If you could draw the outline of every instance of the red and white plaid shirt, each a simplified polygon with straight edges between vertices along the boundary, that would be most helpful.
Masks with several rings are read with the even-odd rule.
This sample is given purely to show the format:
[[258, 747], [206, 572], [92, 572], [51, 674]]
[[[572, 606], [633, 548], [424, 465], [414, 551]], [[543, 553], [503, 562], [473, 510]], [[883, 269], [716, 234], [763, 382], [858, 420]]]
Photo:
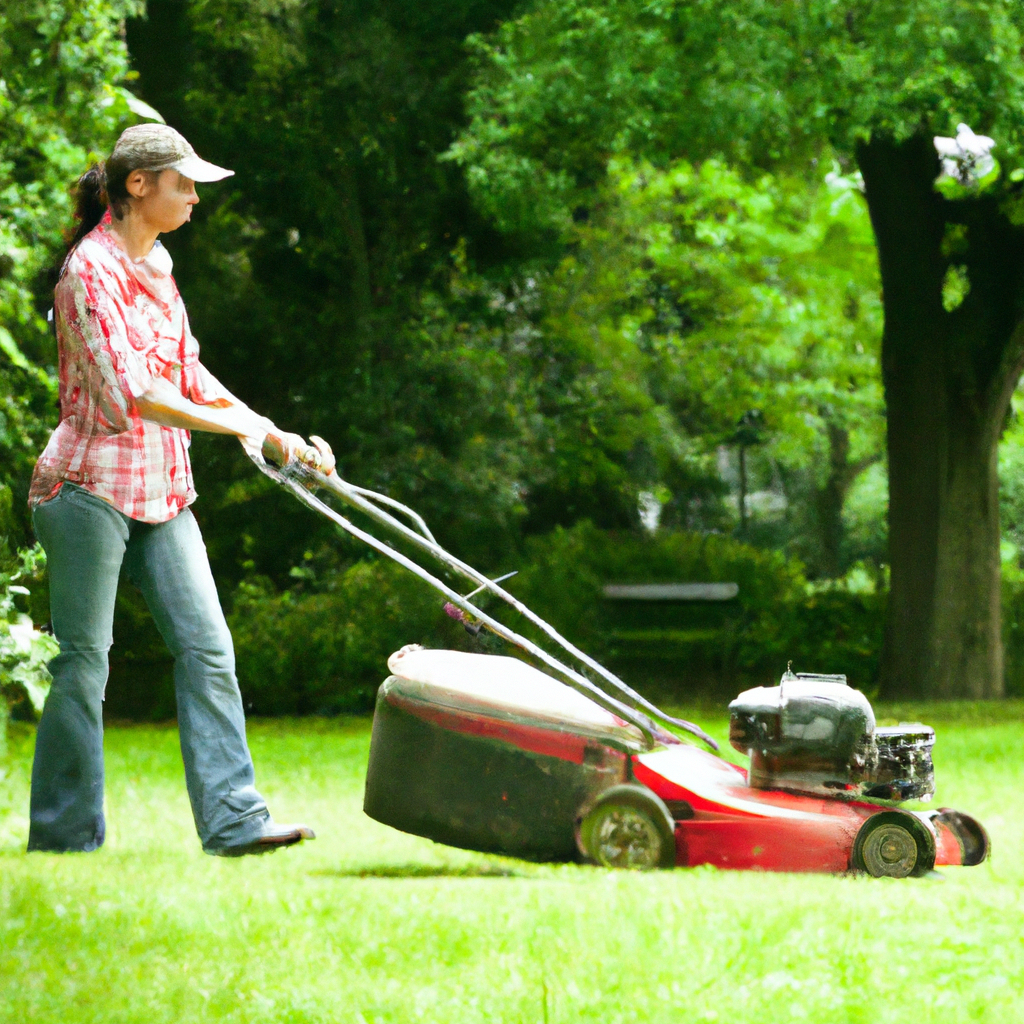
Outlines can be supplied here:
[[199, 362], [199, 345], [190, 330], [184, 305], [174, 281], [169, 253], [158, 241], [148, 256], [134, 262], [112, 230], [109, 211], [74, 251], [56, 288], [54, 313], [59, 343], [59, 388], [62, 419], [36, 464], [28, 501], [32, 507], [53, 497], [65, 481], [77, 484], [105, 500], [132, 519], [155, 524], [169, 520], [196, 499], [188, 451], [191, 435], [184, 429], [164, 427], [140, 417], [134, 400], [148, 391], [159, 376], [166, 377], [196, 404], [211, 404], [224, 395]]

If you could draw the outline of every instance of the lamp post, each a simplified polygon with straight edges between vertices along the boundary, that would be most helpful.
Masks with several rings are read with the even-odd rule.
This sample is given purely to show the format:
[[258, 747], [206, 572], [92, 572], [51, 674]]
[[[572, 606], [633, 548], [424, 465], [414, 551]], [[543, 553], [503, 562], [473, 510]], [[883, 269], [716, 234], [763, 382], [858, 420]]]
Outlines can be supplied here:
[[731, 441], [739, 446], [739, 497], [740, 533], [746, 535], [748, 519], [746, 504], [747, 494], [747, 480], [746, 451], [748, 447], [763, 443], [763, 415], [759, 409], [745, 411], [738, 421], [736, 430], [732, 436]]

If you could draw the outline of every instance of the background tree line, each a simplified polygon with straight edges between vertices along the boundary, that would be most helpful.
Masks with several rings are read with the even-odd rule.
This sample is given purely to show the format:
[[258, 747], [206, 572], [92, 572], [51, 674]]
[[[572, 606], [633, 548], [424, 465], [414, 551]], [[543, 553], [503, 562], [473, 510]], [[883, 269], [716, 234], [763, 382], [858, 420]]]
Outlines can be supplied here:
[[[0, 39], [0, 335], [4, 413], [0, 468], [12, 496], [7, 529], [12, 550], [30, 542], [23, 506], [31, 464], [54, 420], [54, 346], [44, 324], [53, 265], [68, 216], [67, 184], [149, 105], [236, 177], [205, 188], [192, 225], [167, 239], [205, 361], [244, 398], [285, 426], [331, 440], [344, 476], [414, 504], [448, 545], [487, 571], [547, 564], [547, 581], [525, 572], [521, 585], [539, 610], [569, 609], [606, 658], [621, 657], [599, 612], [561, 599], [574, 566], [598, 587], [601, 571], [647, 578], [750, 573], [749, 601], [712, 629], [694, 628], [669, 652], [678, 677], [772, 671], [784, 648], [831, 672], [856, 664], [863, 686], [881, 681], [888, 695], [1002, 693], [1004, 645], [1016, 683], [1016, 536], [1024, 520], [1013, 390], [1020, 372], [1018, 192], [1020, 16], [1012, 4], [804, 0], [800, 3], [401, 2], [158, 0], [142, 3], [7, 0]], [[429, 636], [456, 643], [428, 598], [274, 490], [223, 438], [194, 438], [201, 524], [251, 672], [257, 709], [308, 710], [364, 702], [389, 644]], [[1004, 173], [984, 195], [938, 194], [931, 134], [951, 134], [961, 119], [997, 138]], [[164, 680], [164, 657], [135, 597], [124, 594], [116, 634], [125, 656], [111, 684], [114, 703], [143, 714], [161, 709], [136, 695], [140, 676]], [[616, 562], [601, 539], [612, 536], [632, 559]], [[1002, 429], [1003, 493], [997, 498], [996, 445]], [[1006, 644], [1000, 637], [1000, 587], [1006, 593]], [[315, 627], [320, 655], [299, 649]], [[708, 536], [734, 553], [707, 555]], [[306, 702], [280, 697], [293, 685]]]

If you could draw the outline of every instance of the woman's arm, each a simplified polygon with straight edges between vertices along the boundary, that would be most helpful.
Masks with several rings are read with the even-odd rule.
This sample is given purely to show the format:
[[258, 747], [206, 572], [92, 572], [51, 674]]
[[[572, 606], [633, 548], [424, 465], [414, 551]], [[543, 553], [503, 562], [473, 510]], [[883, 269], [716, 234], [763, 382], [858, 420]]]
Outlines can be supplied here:
[[213, 404], [198, 404], [183, 396], [174, 384], [162, 377], [156, 379], [150, 389], [134, 401], [142, 418], [164, 426], [234, 435], [260, 449], [269, 435], [275, 459], [283, 464], [297, 458], [327, 474], [333, 471], [335, 460], [329, 446], [319, 438], [313, 438], [315, 447], [307, 445], [302, 436], [279, 430], [270, 420], [257, 414], [220, 385], [218, 386], [224, 397]]
[[189, 400], [166, 378], [160, 377], [155, 380], [149, 390], [134, 400], [141, 418], [169, 427], [229, 434], [261, 441], [263, 436], [268, 432], [268, 423], [247, 408], [234, 404], [200, 405]]

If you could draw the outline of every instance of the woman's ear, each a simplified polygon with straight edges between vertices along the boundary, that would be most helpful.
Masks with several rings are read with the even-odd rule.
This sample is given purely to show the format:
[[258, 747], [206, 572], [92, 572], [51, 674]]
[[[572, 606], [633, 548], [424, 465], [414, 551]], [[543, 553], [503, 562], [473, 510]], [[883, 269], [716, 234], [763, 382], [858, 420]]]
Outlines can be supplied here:
[[143, 198], [149, 190], [150, 182], [150, 177], [143, 169], [137, 169], [130, 172], [125, 182], [126, 189], [131, 196], [135, 198]]

